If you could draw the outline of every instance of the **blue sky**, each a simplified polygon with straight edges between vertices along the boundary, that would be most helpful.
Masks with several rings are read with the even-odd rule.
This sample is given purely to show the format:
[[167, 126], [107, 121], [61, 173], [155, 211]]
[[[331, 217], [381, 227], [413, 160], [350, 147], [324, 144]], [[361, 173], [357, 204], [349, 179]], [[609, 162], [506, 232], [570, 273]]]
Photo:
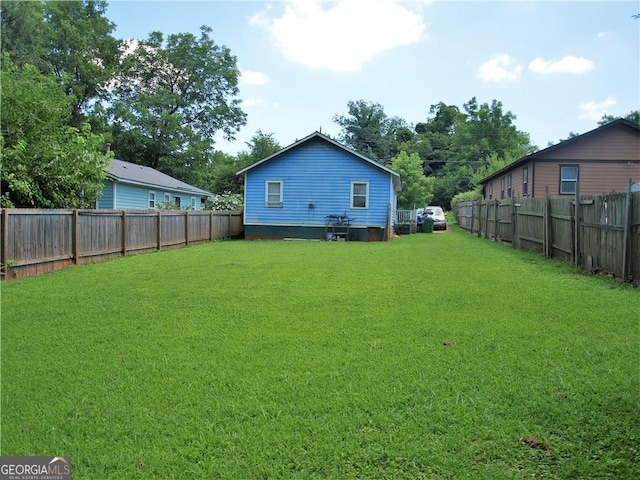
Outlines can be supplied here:
[[460, 107], [475, 96], [480, 104], [498, 100], [516, 116], [516, 128], [529, 133], [533, 142], [541, 149], [573, 132], [583, 133], [596, 127], [603, 114], [622, 116], [640, 108], [640, 20], [632, 17], [640, 12], [638, 1], [536, 1], [487, 1], [301, 0], [261, 2], [255, 1], [138, 1], [110, 0], [106, 16], [116, 24], [115, 36], [124, 39], [145, 39], [152, 30], [166, 34], [189, 32], [198, 34], [201, 25], [212, 26], [215, 43], [229, 47], [241, 72], [240, 95], [249, 120], [232, 143], [216, 138], [216, 148], [231, 154], [247, 149], [246, 142], [259, 130], [271, 134], [284, 147], [320, 129], [335, 137], [341, 130], [332, 117], [347, 114], [347, 101], [360, 99], [381, 104], [387, 116], [397, 116], [412, 124], [427, 120], [430, 106], [440, 101]]

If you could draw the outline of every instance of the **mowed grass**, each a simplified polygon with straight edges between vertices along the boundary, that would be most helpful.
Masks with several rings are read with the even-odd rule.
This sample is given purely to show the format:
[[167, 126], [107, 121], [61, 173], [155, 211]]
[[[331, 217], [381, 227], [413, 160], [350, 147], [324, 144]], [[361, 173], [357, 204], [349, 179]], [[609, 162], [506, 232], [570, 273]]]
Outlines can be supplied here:
[[260, 478], [409, 479], [639, 478], [640, 291], [608, 280], [584, 275], [566, 265], [455, 231], [444, 234], [417, 234], [386, 243], [271, 242], [216, 242], [186, 249], [130, 257], [2, 284], [1, 455], [72, 455], [74, 479], [256, 479]]

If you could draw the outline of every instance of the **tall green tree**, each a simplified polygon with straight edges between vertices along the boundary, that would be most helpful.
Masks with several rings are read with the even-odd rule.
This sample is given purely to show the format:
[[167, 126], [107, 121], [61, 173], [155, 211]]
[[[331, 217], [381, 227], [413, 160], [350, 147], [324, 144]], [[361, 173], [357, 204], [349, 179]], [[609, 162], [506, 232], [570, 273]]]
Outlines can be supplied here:
[[69, 123], [73, 110], [73, 101], [55, 76], [42, 75], [35, 66], [26, 64], [22, 67], [15, 66], [5, 53], [2, 59], [0, 90], [2, 105], [0, 112], [2, 164], [0, 175], [2, 191], [1, 203], [5, 207], [71, 208], [93, 206], [101, 192], [105, 169], [111, 159], [104, 151], [104, 137], [93, 134], [86, 123], [79, 128], [71, 127]]
[[77, 126], [85, 122], [94, 102], [106, 95], [108, 86], [118, 66], [120, 55], [120, 42], [111, 35], [116, 25], [106, 18], [107, 1], [102, 0], [46, 1], [44, 5], [45, 18], [47, 25], [48, 44], [46, 61], [61, 83], [65, 86], [67, 94], [73, 98], [73, 108], [71, 124]]
[[406, 121], [398, 117], [388, 117], [380, 104], [360, 100], [348, 102], [348, 116], [335, 115], [332, 120], [343, 128], [339, 137], [340, 141], [362, 154], [385, 165], [389, 164], [391, 160], [398, 152], [398, 148], [401, 142], [406, 140], [410, 130]]
[[429, 112], [430, 118], [425, 122], [418, 123], [415, 128], [416, 135], [407, 142], [401, 144], [400, 148], [408, 153], [417, 153], [423, 162], [423, 168], [425, 175], [434, 175], [453, 158], [452, 143], [456, 125], [464, 121], [464, 116], [456, 106], [440, 102], [431, 106]]
[[45, 21], [44, 4], [39, 1], [1, 1], [0, 6], [0, 17], [1, 21], [0, 36], [3, 53], [9, 54], [12, 62], [19, 67], [28, 64], [35, 66], [41, 70], [50, 70], [51, 66], [47, 61], [48, 52], [49, 26]]
[[124, 57], [120, 73], [116, 78], [112, 103], [108, 111], [113, 125], [113, 148], [117, 156], [152, 167], [185, 181], [202, 184], [201, 172], [208, 167], [210, 157], [213, 153], [214, 137], [221, 130], [227, 140], [233, 139], [235, 134], [246, 122], [246, 114], [240, 109], [240, 100], [235, 98], [238, 93], [238, 71], [235, 58], [227, 47], [216, 45], [210, 36], [211, 28], [203, 26], [199, 38], [188, 33], [170, 35], [165, 38], [161, 32], [153, 32], [148, 39], [139, 43], [133, 52]]
[[531, 144], [529, 135], [518, 130], [514, 123], [516, 117], [511, 111], [504, 111], [502, 103], [494, 99], [490, 104], [484, 103], [479, 105], [475, 96], [469, 101], [463, 105], [465, 116], [464, 122], [459, 122], [456, 126], [452, 148], [456, 151], [457, 161], [465, 161], [471, 164], [484, 162], [489, 155], [494, 153], [500, 158], [505, 158], [509, 155], [520, 157], [535, 151], [535, 146]]
[[414, 209], [428, 205], [432, 198], [427, 179], [423, 174], [422, 163], [418, 155], [414, 153], [410, 155], [402, 150], [393, 160], [390, 168], [400, 174], [402, 185], [402, 189], [398, 196], [398, 208], [403, 209]]

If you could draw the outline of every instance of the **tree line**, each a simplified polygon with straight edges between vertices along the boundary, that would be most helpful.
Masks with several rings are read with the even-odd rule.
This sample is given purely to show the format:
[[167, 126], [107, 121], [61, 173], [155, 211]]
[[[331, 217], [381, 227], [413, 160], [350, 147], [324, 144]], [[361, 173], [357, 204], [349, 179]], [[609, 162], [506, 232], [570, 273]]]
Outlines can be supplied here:
[[[73, 208], [93, 206], [100, 195], [106, 167], [113, 157], [151, 167], [210, 192], [237, 194], [242, 192], [242, 180], [234, 172], [282, 149], [274, 135], [258, 130], [239, 154], [229, 155], [215, 149], [214, 136], [220, 133], [229, 141], [246, 125], [247, 115], [240, 107], [237, 60], [228, 47], [214, 43], [212, 28], [203, 25], [198, 35], [187, 33], [167, 35], [152, 31], [145, 40], [127, 41], [114, 38], [115, 25], [106, 16], [106, 0], [80, 0], [72, 1], [3, 1], [0, 7], [2, 43], [0, 145], [2, 149], [1, 204], [5, 207]], [[390, 167], [402, 174], [403, 188], [399, 198], [399, 208], [414, 208], [433, 203], [448, 208], [454, 195], [478, 196], [478, 180], [535, 150], [527, 133], [516, 129], [516, 117], [499, 102], [481, 103], [474, 97], [460, 107], [440, 102], [431, 106], [423, 121], [413, 125], [400, 118], [387, 116], [381, 104], [360, 100], [349, 101], [346, 115], [335, 115], [333, 121], [342, 128], [337, 140], [368, 157]], [[640, 124], [639, 111], [631, 113], [628, 118]], [[604, 116], [601, 125], [614, 119]]]

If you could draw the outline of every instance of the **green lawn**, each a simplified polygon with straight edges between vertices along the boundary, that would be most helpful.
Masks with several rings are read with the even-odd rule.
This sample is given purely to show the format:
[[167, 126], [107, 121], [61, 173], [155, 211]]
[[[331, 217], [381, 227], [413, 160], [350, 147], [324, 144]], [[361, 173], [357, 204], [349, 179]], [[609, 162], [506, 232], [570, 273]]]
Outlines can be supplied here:
[[72, 455], [74, 479], [255, 479], [260, 478], [457, 479], [592, 478], [631, 479], [640, 478], [639, 326], [640, 290], [582, 274], [563, 264], [483, 240], [454, 229], [453, 233], [417, 234], [386, 243], [227, 241], [121, 259], [2, 284], [1, 381], [1, 455]]

